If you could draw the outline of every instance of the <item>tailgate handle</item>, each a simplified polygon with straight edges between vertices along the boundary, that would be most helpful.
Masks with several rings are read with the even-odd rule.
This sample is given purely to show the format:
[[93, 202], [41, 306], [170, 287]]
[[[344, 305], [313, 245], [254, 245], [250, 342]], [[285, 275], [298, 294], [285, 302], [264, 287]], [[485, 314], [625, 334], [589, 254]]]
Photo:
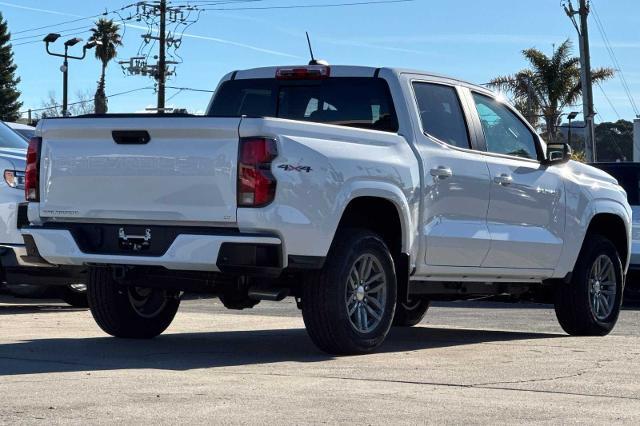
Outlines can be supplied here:
[[112, 133], [113, 140], [118, 144], [147, 144], [151, 139], [149, 133], [145, 130], [113, 130]]

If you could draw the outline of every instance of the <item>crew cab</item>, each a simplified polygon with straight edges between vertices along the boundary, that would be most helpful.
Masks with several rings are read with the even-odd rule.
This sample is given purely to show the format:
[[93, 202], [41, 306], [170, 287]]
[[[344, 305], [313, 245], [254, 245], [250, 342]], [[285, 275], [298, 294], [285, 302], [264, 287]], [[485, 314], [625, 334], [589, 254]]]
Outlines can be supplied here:
[[422, 320], [431, 300], [466, 299], [493, 295], [555, 303], [558, 320], [566, 332], [575, 335], [605, 335], [616, 325], [631, 249], [631, 211], [624, 191], [609, 174], [570, 159], [570, 149], [564, 144], [546, 144], [514, 108], [485, 88], [443, 76], [411, 70], [313, 64], [308, 66], [272, 67], [235, 71], [222, 78], [204, 117], [181, 115], [117, 115], [41, 120], [29, 145], [26, 186], [28, 224], [22, 230], [29, 256], [66, 268], [89, 267], [88, 296], [92, 314], [103, 331], [117, 337], [151, 338], [168, 328], [179, 306], [181, 291], [208, 290], [216, 292], [229, 309], [251, 308], [260, 301], [295, 297], [312, 341], [321, 349], [332, 354], [367, 353], [381, 345], [392, 325], [411, 326]]

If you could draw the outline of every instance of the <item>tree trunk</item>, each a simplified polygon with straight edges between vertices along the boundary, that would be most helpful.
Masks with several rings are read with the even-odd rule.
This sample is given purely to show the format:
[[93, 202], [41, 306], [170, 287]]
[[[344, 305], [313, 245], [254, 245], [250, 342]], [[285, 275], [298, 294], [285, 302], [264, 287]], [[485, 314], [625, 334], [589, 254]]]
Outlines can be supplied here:
[[556, 128], [557, 118], [554, 113], [550, 115], [545, 115], [544, 120], [545, 118], [546, 128], [546, 136], [547, 142], [552, 143], [556, 140]]
[[105, 93], [105, 80], [106, 66], [104, 63], [102, 66], [101, 75], [95, 95], [94, 99], [95, 111], [96, 114], [106, 114], [108, 110], [107, 103], [107, 99]]

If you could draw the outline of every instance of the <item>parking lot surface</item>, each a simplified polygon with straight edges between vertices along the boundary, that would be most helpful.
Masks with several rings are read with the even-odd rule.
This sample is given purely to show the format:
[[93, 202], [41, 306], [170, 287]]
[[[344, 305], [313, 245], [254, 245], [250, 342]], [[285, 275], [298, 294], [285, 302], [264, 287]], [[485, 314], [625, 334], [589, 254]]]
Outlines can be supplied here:
[[613, 334], [603, 338], [566, 337], [558, 326], [552, 309], [547, 306], [488, 303], [451, 303], [434, 305], [421, 325], [408, 329], [394, 329], [380, 351], [371, 355], [335, 358], [317, 351], [306, 335], [301, 318], [293, 302], [263, 303], [251, 311], [227, 311], [214, 299], [185, 300], [176, 319], [165, 335], [150, 341], [121, 340], [105, 336], [94, 323], [88, 311], [69, 308], [54, 301], [30, 301], [0, 295], [0, 423], [211, 423], [357, 423], [366, 424], [404, 423], [601, 423], [610, 422], [640, 424], [640, 309], [625, 309]]

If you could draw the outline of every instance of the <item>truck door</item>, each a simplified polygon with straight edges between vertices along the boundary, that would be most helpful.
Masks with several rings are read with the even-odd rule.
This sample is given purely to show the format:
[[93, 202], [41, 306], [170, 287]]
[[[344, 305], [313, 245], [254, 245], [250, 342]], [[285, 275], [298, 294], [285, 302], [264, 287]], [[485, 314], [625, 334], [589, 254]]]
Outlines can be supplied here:
[[486, 216], [489, 203], [490, 181], [487, 165], [482, 154], [471, 150], [471, 133], [467, 125], [457, 87], [440, 83], [413, 81], [413, 87], [418, 107], [423, 134], [417, 144], [424, 166], [423, 220], [421, 224], [421, 237], [426, 248], [425, 264], [435, 266], [479, 267], [490, 249], [490, 235], [487, 227]]
[[491, 249], [481, 266], [489, 268], [529, 269], [552, 270], [556, 267], [564, 243], [565, 214], [564, 187], [560, 168], [548, 168], [541, 163], [542, 151], [538, 136], [506, 105], [486, 95], [471, 92], [483, 133], [486, 149], [486, 160], [491, 176], [491, 191], [487, 222], [492, 238]]

